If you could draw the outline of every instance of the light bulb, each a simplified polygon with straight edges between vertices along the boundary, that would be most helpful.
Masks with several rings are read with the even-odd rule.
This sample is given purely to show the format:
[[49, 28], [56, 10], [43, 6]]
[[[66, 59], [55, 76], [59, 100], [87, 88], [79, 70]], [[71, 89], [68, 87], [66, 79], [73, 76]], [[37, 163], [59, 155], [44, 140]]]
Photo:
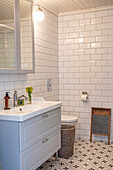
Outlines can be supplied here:
[[45, 16], [41, 8], [39, 7], [34, 13], [34, 20], [37, 22], [42, 22], [44, 20]]

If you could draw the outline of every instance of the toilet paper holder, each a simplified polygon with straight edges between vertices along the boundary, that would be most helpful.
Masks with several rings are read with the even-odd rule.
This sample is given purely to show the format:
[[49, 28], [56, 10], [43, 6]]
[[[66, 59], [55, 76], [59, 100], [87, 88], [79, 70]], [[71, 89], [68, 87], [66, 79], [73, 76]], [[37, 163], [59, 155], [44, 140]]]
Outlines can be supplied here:
[[84, 92], [83, 90], [82, 95], [88, 95], [88, 94], [85, 90]]
[[83, 91], [81, 95], [81, 99], [83, 102], [87, 102], [88, 100], [88, 93], [85, 91]]

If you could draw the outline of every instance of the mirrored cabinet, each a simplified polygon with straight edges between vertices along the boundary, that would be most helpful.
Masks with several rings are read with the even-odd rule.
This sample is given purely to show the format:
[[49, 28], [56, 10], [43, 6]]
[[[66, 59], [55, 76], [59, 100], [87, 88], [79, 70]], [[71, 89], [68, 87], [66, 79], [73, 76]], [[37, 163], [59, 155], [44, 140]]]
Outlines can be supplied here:
[[33, 20], [32, 15], [33, 5], [31, 1], [23, 0], [0, 0], [0, 73], [33, 73], [35, 68], [33, 67], [35, 66], [34, 61], [34, 37]]

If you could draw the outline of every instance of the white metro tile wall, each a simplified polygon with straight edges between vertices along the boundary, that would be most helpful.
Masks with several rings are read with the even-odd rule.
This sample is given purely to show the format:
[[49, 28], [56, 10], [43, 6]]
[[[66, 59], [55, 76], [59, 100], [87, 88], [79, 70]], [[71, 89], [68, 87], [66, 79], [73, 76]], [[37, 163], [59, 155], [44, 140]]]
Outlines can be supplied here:
[[[44, 21], [41, 23], [37, 23], [36, 27], [35, 28], [35, 74], [0, 74], [0, 103], [2, 103], [6, 91], [9, 91], [10, 93], [11, 98], [13, 98], [13, 93], [15, 89], [18, 90], [27, 95], [25, 90], [27, 86], [32, 86], [34, 90], [33, 91], [33, 95], [40, 96], [38, 97], [43, 97], [47, 100], [58, 100], [58, 25], [58, 18], [54, 15], [48, 12], [49, 11], [44, 11], [46, 16]], [[47, 79], [52, 79], [52, 91], [48, 92], [47, 89]]]
[[[78, 117], [78, 123], [76, 131], [76, 136], [83, 138], [89, 138], [90, 129], [91, 107], [109, 107], [113, 110], [113, 9], [107, 9], [105, 10], [99, 10], [101, 11], [94, 10], [90, 12], [87, 11], [85, 12], [61, 15], [60, 15], [58, 20], [59, 24], [59, 98], [63, 103], [62, 113], [65, 114], [74, 115]], [[80, 98], [82, 91], [87, 91], [89, 95], [88, 102], [81, 102]], [[113, 114], [111, 114], [111, 139], [113, 142]], [[107, 140], [107, 137], [94, 137], [96, 138], [100, 138], [103, 140]]]

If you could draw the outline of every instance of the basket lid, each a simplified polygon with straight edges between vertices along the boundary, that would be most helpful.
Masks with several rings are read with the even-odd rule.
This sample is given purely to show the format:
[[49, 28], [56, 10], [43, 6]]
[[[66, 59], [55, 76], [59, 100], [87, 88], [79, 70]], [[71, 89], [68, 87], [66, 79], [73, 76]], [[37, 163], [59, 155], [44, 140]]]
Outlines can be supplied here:
[[78, 118], [74, 116], [66, 115], [61, 115], [61, 122], [63, 123], [68, 122], [66, 123], [71, 122], [77, 122], [78, 120]]

